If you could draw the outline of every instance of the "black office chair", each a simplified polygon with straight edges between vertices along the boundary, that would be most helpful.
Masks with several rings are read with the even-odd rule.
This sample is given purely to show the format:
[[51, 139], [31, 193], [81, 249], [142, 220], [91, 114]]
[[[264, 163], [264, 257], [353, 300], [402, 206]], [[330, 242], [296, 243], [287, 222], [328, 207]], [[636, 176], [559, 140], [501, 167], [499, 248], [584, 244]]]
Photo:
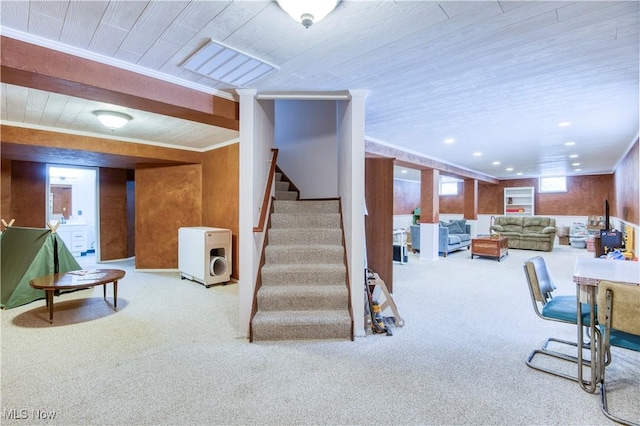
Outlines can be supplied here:
[[627, 425], [639, 425], [640, 419], [633, 421], [623, 419], [612, 414], [608, 409], [607, 400], [605, 375], [607, 363], [604, 358], [609, 351], [611, 346], [615, 346], [640, 352], [640, 286], [606, 281], [600, 281], [598, 291], [598, 322], [602, 337], [599, 341], [599, 363], [601, 403], [601, 408], [606, 417], [614, 421]]
[[[553, 291], [557, 288], [542, 256], [536, 256], [525, 261], [524, 268], [535, 312], [542, 319], [577, 325], [577, 302], [576, 295], [566, 295], [552, 296]], [[532, 351], [525, 362], [529, 367], [571, 380], [578, 381], [576, 368], [576, 376], [571, 375], [534, 364], [534, 357], [539, 354], [556, 358], [577, 364], [577, 342], [550, 337], [543, 344], [541, 348]], [[569, 355], [564, 353], [548, 349], [549, 342], [556, 342], [576, 348], [576, 356]], [[581, 303], [581, 312], [584, 331], [588, 332], [590, 321], [590, 305]], [[583, 360], [583, 365], [590, 366], [590, 360]], [[583, 348], [588, 349], [589, 347], [586, 343]]]

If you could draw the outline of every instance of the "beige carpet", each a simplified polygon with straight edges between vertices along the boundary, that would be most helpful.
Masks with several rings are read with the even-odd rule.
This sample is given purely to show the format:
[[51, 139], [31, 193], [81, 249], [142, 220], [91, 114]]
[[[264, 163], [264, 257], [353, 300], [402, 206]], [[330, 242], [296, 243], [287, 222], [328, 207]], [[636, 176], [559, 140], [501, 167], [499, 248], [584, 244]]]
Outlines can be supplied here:
[[[423, 261], [411, 254], [407, 264], [394, 266], [394, 298], [406, 325], [393, 330], [393, 336], [371, 335], [351, 341], [250, 342], [237, 336], [238, 287], [234, 284], [206, 287], [179, 278], [178, 272], [156, 273], [134, 272], [132, 261], [101, 265], [126, 269], [127, 275], [119, 285], [118, 313], [112, 310], [110, 286], [108, 303], [103, 302], [101, 287], [56, 297], [54, 324], [49, 326], [43, 300], [1, 313], [1, 424], [118, 425], [298, 424], [401, 425], [425, 424], [514, 425], [612, 425], [600, 412], [598, 395], [583, 392], [576, 383], [527, 368], [524, 358], [549, 335], [575, 339], [575, 328], [538, 319], [533, 312], [522, 268], [525, 258], [542, 253], [560, 286], [558, 293], [576, 294], [571, 281], [574, 257], [592, 255], [584, 250], [561, 245], [551, 254], [512, 249], [502, 262], [483, 258], [471, 260], [466, 249], [435, 261]], [[615, 349], [609, 373], [612, 411], [640, 421], [640, 353]], [[44, 414], [55, 415], [52, 420], [37, 419]], [[7, 419], [25, 414], [27, 419]]]

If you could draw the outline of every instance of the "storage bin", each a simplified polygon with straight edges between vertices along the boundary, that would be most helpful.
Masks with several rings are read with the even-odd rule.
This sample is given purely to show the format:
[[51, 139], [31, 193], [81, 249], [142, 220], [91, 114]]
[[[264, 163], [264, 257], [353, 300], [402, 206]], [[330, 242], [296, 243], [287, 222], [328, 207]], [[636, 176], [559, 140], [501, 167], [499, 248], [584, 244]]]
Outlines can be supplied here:
[[568, 236], [559, 236], [559, 244], [562, 245], [568, 245], [570, 244]]

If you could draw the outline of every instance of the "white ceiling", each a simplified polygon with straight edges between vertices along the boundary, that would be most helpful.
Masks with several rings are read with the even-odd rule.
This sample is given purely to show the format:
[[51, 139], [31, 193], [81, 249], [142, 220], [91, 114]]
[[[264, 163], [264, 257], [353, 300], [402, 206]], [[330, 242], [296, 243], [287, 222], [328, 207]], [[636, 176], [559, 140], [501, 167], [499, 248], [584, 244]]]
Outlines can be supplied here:
[[[249, 86], [260, 91], [331, 91], [353, 89], [367, 89], [365, 133], [368, 139], [502, 179], [533, 176], [610, 173], [635, 141], [639, 127], [640, 2], [636, 1], [342, 1], [328, 17], [307, 30], [269, 1], [1, 1], [1, 34], [152, 75], [227, 97], [235, 96], [234, 88], [183, 69], [180, 64], [211, 39], [277, 66], [279, 70]], [[114, 137], [198, 149], [237, 139], [237, 132], [95, 102], [2, 84], [2, 122], [110, 135]], [[114, 133], [97, 125], [92, 110], [112, 108], [132, 115], [134, 120]], [[567, 127], [556, 126], [565, 120], [573, 123]], [[571, 149], [563, 144], [568, 140], [576, 143]], [[446, 138], [455, 138], [455, 143], [444, 144]], [[572, 162], [581, 162], [577, 173]]]

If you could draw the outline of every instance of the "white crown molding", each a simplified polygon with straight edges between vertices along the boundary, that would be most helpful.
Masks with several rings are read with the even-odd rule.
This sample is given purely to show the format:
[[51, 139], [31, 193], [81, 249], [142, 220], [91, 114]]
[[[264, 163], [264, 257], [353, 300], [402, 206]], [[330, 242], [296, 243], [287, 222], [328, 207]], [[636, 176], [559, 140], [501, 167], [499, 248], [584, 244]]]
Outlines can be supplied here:
[[352, 97], [348, 91], [330, 91], [326, 92], [320, 91], [315, 92], [313, 91], [308, 92], [302, 91], [304, 92], [258, 92], [255, 99], [266, 100], [348, 100]]
[[142, 67], [131, 63], [71, 46], [65, 45], [61, 43], [9, 28], [3, 27], [0, 30], [1, 35], [28, 43], [97, 62], [115, 67], [184, 87], [230, 100], [237, 101], [233, 94], [202, 85]]
[[235, 144], [240, 142], [239, 139], [235, 138], [237, 139], [232, 139], [227, 141], [218, 143], [202, 149], [202, 152], [206, 152], [218, 149]]

